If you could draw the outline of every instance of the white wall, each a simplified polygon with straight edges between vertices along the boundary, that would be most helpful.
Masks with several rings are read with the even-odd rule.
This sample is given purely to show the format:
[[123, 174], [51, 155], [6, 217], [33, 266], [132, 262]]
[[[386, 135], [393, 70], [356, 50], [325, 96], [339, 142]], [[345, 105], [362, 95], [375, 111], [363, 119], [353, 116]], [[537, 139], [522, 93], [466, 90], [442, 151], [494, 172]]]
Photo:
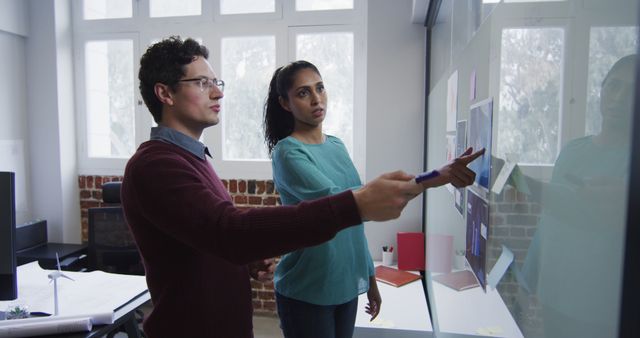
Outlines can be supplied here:
[[73, 98], [71, 38], [70, 6], [68, 0], [30, 0], [29, 4], [30, 24], [29, 28], [30, 34], [26, 44], [27, 58], [27, 80], [29, 85], [28, 116], [31, 149], [30, 158], [32, 166], [31, 181], [33, 188], [33, 202], [34, 216], [47, 219], [49, 240], [53, 242], [80, 243], [81, 237], [79, 196], [78, 192]]
[[24, 36], [28, 36], [28, 23], [27, 2], [22, 0], [0, 0], [0, 25], [0, 31], [10, 32], [19, 35]]
[[0, 171], [10, 171], [15, 172], [16, 223], [21, 224], [31, 219], [31, 199], [29, 173], [28, 143], [27, 112], [27, 94], [25, 52], [28, 17], [26, 2], [19, 0], [0, 0], [0, 59], [0, 101], [2, 105], [0, 112]]
[[[367, 51], [367, 78], [366, 181], [371, 180], [383, 173], [400, 169], [412, 174], [420, 172], [423, 166], [425, 71], [425, 48], [426, 30], [421, 24], [412, 24], [412, 1], [373, 0], [368, 2]], [[399, 219], [382, 223], [369, 223], [365, 227], [371, 253], [374, 259], [381, 259], [381, 246], [386, 245], [396, 245], [396, 233], [402, 231], [421, 232], [422, 216], [422, 198], [418, 197], [408, 205]]]

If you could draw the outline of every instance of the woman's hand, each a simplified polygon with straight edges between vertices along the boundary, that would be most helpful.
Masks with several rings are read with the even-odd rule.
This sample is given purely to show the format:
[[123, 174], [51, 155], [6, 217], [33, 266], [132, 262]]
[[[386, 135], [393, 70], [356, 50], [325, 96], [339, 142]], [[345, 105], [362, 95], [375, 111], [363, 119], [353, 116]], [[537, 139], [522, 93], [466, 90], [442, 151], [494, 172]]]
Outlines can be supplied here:
[[370, 276], [369, 281], [369, 289], [367, 293], [368, 303], [365, 309], [366, 313], [371, 315], [370, 321], [372, 321], [376, 318], [379, 313], [381, 306], [381, 297], [377, 286], [377, 282], [374, 276]]
[[484, 154], [485, 150], [484, 148], [472, 154], [473, 149], [471, 147], [466, 149], [466, 150], [462, 155], [446, 165], [438, 169], [438, 175], [421, 183], [424, 189], [436, 187], [450, 183], [457, 188], [461, 188], [469, 185], [474, 182], [476, 174], [466, 166], [476, 159]]

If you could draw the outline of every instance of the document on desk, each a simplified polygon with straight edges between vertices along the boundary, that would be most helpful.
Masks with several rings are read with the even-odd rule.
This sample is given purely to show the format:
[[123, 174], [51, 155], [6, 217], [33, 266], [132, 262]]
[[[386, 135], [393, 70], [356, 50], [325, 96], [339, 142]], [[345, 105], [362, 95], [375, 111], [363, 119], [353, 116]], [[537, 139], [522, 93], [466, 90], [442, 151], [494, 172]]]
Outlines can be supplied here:
[[56, 317], [48, 317], [32, 318], [13, 320], [8, 320], [0, 321], [0, 337], [5, 337], [9, 338], [18, 337], [31, 337], [41, 335], [58, 334], [85, 331], [91, 331], [92, 327], [92, 323], [90, 317], [74, 316], [58, 316]]
[[[85, 272], [76, 272], [64, 271], [65, 275], [71, 277], [74, 281], [62, 278], [58, 279], [59, 316], [0, 321], [0, 328], [5, 328], [11, 325], [22, 325], [19, 323], [42, 323], [60, 320], [88, 318], [93, 325], [110, 324], [114, 322], [114, 311], [138, 296], [147, 291], [145, 276], [136, 276], [107, 273], [101, 271]], [[54, 313], [54, 304], [53, 285], [49, 283], [48, 275], [52, 271], [42, 269], [37, 262], [34, 262], [17, 267], [18, 291], [18, 299], [11, 301], [0, 301], [0, 310], [4, 310], [10, 305], [19, 304], [28, 306], [30, 312], [42, 312], [50, 314]]]

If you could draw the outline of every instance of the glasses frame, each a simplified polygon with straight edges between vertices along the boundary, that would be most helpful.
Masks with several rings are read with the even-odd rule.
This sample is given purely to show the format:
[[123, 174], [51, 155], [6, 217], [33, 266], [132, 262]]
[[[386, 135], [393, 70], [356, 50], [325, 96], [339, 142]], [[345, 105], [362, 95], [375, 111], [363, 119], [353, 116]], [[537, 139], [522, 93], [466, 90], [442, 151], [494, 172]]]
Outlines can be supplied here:
[[205, 77], [198, 77], [200, 78], [196, 78], [182, 79], [177, 82], [196, 82], [201, 92], [205, 92], [205, 89], [208, 89], [209, 93], [214, 87], [214, 86], [218, 88], [221, 92], [224, 92], [225, 81], [215, 78], [213, 79]]

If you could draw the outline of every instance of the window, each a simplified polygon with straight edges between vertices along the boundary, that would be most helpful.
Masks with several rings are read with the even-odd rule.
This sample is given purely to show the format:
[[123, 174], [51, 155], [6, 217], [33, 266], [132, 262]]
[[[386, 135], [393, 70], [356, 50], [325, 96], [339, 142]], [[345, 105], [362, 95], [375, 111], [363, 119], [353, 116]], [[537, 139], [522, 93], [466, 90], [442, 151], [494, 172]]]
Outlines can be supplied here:
[[567, 1], [565, 0], [504, 0], [505, 3], [528, 3], [545, 2], [556, 2]]
[[264, 0], [260, 1], [252, 0], [220, 0], [220, 12], [222, 15], [237, 14], [265, 13], [275, 12], [275, 0]]
[[505, 158], [507, 154], [517, 154], [520, 164], [546, 165], [554, 163], [559, 151], [559, 132], [561, 113], [560, 99], [562, 84], [564, 33], [563, 28], [548, 28], [512, 28], [502, 30], [501, 51], [498, 127], [497, 157]]
[[148, 139], [153, 120], [139, 93], [137, 76], [139, 60], [149, 43], [173, 35], [195, 38], [210, 50], [209, 61], [219, 77], [226, 82], [220, 125], [205, 130], [201, 139], [213, 153], [213, 164], [221, 178], [271, 178], [271, 166], [264, 141], [262, 126], [263, 108], [270, 79], [277, 66], [302, 58], [316, 63], [325, 79], [331, 86], [330, 114], [326, 120], [327, 132], [342, 137], [360, 172], [364, 170], [364, 98], [365, 44], [364, 37], [366, 1], [358, 0], [313, 2], [272, 0], [255, 1], [217, 0], [211, 1], [191, 0], [178, 2], [165, 0], [86, 0], [73, 3], [75, 54], [80, 61], [76, 65], [78, 125], [85, 142], [78, 142], [80, 174], [121, 174], [128, 159], [139, 145]]
[[324, 132], [334, 135], [342, 139], [350, 154], [353, 155], [354, 70], [354, 34], [349, 32], [331, 32], [329, 33], [299, 34], [296, 38], [296, 59], [306, 60], [317, 66], [321, 74], [329, 97], [326, 118], [323, 125]]
[[83, 15], [84, 19], [89, 20], [109, 19], [126, 18], [131, 18], [133, 13], [132, 10], [132, 0], [84, 0], [84, 10]]
[[86, 75], [86, 96], [88, 157], [104, 157], [127, 158], [132, 155], [135, 149], [134, 92], [133, 59], [133, 42], [129, 40], [111, 40], [107, 41], [90, 41], [86, 43], [85, 53]]
[[301, 11], [309, 11], [330, 10], [353, 9], [353, 0], [326, 0], [322, 1], [312, 0], [296, 0], [296, 10]]
[[254, 37], [222, 38], [222, 69], [221, 76], [228, 84], [225, 90], [225, 96], [223, 105], [224, 115], [222, 119], [223, 137], [223, 160], [269, 160], [262, 130], [262, 117], [263, 107], [271, 77], [276, 68], [275, 36], [256, 36]]
[[149, 9], [150, 17], [160, 17], [183, 16], [201, 15], [201, 0], [184, 0], [180, 1], [164, 0], [149, 0]]

